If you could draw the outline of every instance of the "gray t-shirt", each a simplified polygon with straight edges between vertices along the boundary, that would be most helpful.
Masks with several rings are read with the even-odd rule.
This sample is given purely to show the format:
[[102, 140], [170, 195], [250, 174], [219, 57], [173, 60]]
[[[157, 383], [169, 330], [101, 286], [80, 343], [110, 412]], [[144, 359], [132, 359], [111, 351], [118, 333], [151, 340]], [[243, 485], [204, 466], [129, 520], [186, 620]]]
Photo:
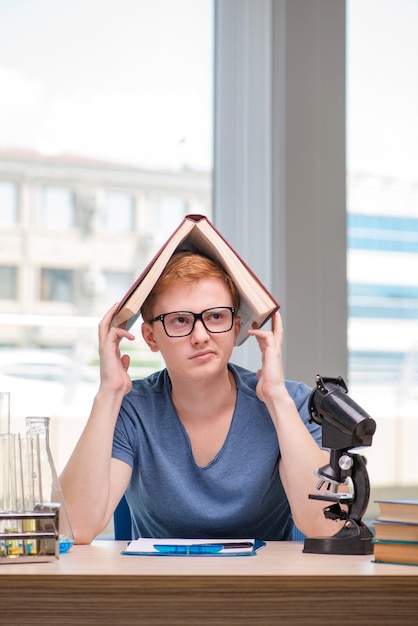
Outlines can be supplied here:
[[[212, 538], [255, 538], [263, 540], [291, 540], [293, 524], [287, 499], [278, 472], [280, 449], [275, 429], [265, 404], [258, 399], [255, 391], [257, 380], [255, 373], [234, 365], [229, 364], [237, 385], [236, 405], [229, 432], [221, 449], [207, 466], [201, 467], [195, 463], [189, 438], [171, 402], [171, 384], [167, 371], [163, 370], [141, 380], [134, 380], [131, 392], [124, 397], [115, 430], [112, 456], [125, 462], [132, 467], [132, 477], [126, 492], [126, 498], [131, 512], [133, 537]], [[286, 385], [302, 419], [316, 441], [321, 447], [321, 427], [308, 421], [308, 401], [311, 389], [303, 383], [287, 381]]]

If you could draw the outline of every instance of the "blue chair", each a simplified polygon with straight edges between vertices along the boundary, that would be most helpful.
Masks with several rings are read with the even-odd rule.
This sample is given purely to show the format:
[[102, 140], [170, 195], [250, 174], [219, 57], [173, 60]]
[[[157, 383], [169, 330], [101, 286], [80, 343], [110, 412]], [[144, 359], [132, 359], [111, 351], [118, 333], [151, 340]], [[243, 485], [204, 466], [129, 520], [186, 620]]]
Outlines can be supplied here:
[[115, 510], [114, 515], [114, 534], [115, 540], [124, 540], [128, 541], [132, 539], [131, 521], [131, 517], [130, 512], [125, 496], [123, 496]]
[[[129, 508], [125, 496], [123, 496], [114, 513], [114, 534], [115, 540], [123, 540], [128, 541], [132, 539], [131, 528], [131, 518]], [[305, 536], [295, 525], [293, 528], [293, 541], [304, 541]]]
[[292, 537], [293, 541], [304, 541], [305, 537], [305, 534], [303, 533], [294, 525], [293, 528]]

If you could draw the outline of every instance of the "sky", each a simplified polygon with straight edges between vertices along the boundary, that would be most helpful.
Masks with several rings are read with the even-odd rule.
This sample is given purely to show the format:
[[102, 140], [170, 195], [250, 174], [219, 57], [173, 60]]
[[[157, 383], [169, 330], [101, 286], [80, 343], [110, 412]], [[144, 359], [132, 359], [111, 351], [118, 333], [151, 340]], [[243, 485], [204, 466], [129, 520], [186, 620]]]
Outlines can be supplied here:
[[198, 169], [210, 169], [212, 157], [212, 4], [210, 0], [26, 0], [0, 0], [0, 148], [30, 148], [51, 154], [69, 152], [151, 167], [174, 168], [188, 166]]
[[348, 29], [347, 80], [347, 168], [415, 181], [418, 179], [418, 0], [347, 0]]
[[[31, 148], [50, 154], [67, 152], [154, 168], [179, 168], [210, 169], [212, 164], [212, 121], [213, 21], [212, 0], [32, 0], [0, 0], [0, 148]], [[347, 84], [347, 164], [350, 169], [417, 180], [418, 115], [418, 0], [347, 0], [348, 27]]]

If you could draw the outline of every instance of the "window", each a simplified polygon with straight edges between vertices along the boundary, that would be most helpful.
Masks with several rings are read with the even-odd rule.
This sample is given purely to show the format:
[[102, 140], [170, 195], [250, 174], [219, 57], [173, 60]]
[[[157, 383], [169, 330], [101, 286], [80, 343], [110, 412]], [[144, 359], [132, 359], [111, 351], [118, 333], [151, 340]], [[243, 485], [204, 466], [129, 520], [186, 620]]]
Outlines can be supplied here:
[[18, 271], [17, 267], [13, 266], [0, 266], [0, 300], [17, 300], [17, 279]]
[[[157, 215], [155, 198], [166, 195], [202, 196], [201, 208], [210, 214], [212, 186], [213, 40], [213, 0], [108, 0], [105, 4], [95, 0], [75, 0], [71, 2], [43, 1], [39, 3], [10, 3], [0, 3], [0, 51], [1, 65], [0, 134], [2, 146], [10, 146], [9, 168], [24, 178], [19, 192], [8, 182], [0, 189], [0, 229], [18, 218], [14, 208], [19, 201], [21, 224], [14, 234], [18, 247], [7, 233], [0, 232], [2, 265], [18, 265], [22, 293], [16, 309], [22, 312], [22, 321], [13, 319], [13, 344], [20, 347], [50, 348], [55, 352], [71, 345], [72, 358], [94, 365], [97, 371], [97, 322], [111, 305], [118, 301], [157, 250], [161, 230], [168, 235], [187, 207], [177, 200]], [[91, 407], [90, 393], [75, 409], [67, 403], [54, 402], [44, 393], [54, 414], [56, 439], [51, 442], [58, 470], [62, 469], [80, 434]], [[129, 344], [132, 375], [143, 376], [162, 366], [161, 359], [147, 349], [137, 328], [135, 341]], [[9, 312], [10, 304], [1, 299], [13, 282], [0, 275], [0, 314]], [[11, 344], [11, 326], [0, 325], [0, 345]], [[94, 278], [106, 276], [106, 288], [98, 290]], [[11, 182], [15, 178], [2, 173], [2, 178]], [[68, 393], [69, 401], [74, 395], [72, 385]], [[15, 404], [15, 416], [22, 416]], [[75, 392], [83, 392], [76, 384]]]
[[41, 273], [41, 299], [42, 301], [74, 303], [73, 277], [74, 273], [72, 270], [66, 269], [42, 268]]
[[14, 183], [0, 181], [0, 223], [3, 228], [13, 226], [18, 223], [18, 196], [17, 187]]
[[418, 465], [412, 461], [416, 454], [414, 444], [418, 430], [418, 183], [416, 164], [418, 90], [414, 81], [418, 68], [418, 3], [407, 0], [348, 0], [347, 5], [347, 84], [348, 88], [347, 117], [348, 170], [347, 185], [347, 233], [349, 372], [350, 394], [378, 421], [372, 449], [366, 453], [375, 487], [405, 489], [418, 483]]
[[114, 233], [121, 233], [132, 232], [135, 226], [134, 211], [134, 202], [131, 194], [116, 192], [106, 192], [104, 204], [101, 213], [101, 217], [102, 227], [105, 232]]
[[75, 206], [73, 193], [68, 188], [54, 187], [44, 187], [39, 191], [36, 212], [36, 225], [43, 228], [54, 230], [66, 230], [75, 227]]

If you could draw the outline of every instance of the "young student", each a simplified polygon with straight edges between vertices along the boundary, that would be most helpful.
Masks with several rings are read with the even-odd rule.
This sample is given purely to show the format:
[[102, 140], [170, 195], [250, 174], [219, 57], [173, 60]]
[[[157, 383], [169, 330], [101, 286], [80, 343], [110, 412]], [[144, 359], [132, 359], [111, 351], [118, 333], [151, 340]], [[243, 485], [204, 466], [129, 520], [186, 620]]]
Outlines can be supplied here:
[[184, 251], [174, 254], [142, 307], [142, 334], [151, 351], [161, 351], [166, 368], [144, 379], [132, 381], [128, 373], [129, 356], [120, 354], [121, 339], [134, 340], [134, 335], [122, 328], [110, 327], [117, 304], [103, 318], [99, 326], [100, 384], [88, 422], [61, 477], [61, 483], [76, 543], [90, 543], [106, 526], [124, 493], [131, 512], [134, 537], [235, 538], [251, 537], [264, 540], [291, 540], [293, 523], [305, 534], [313, 536], [333, 535], [339, 528], [339, 523], [324, 519], [323, 502], [307, 498], [315, 489], [315, 470], [328, 462], [328, 452], [321, 450], [321, 427], [308, 422], [307, 404], [311, 389], [304, 384], [285, 380], [281, 357], [283, 331], [279, 312], [272, 318], [272, 330], [254, 328], [248, 333], [255, 337], [260, 349], [260, 368], [257, 374], [232, 364], [230, 359], [240, 327], [238, 291], [221, 266], [199, 254]]

